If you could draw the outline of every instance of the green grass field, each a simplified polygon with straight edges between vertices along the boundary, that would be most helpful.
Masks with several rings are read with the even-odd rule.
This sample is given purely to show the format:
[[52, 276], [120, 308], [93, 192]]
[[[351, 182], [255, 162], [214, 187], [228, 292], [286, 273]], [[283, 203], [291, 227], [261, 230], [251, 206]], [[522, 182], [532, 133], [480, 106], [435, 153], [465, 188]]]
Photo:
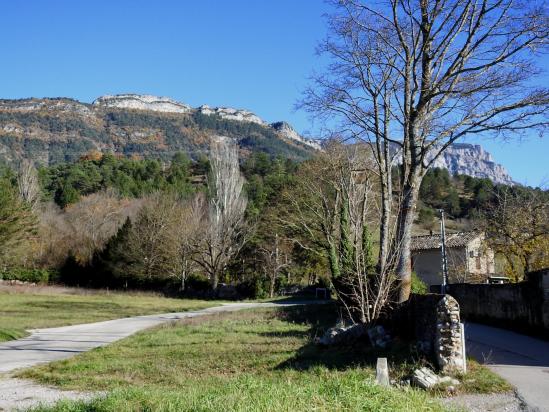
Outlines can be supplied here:
[[15, 339], [26, 335], [26, 329], [53, 327], [92, 322], [138, 315], [193, 310], [217, 305], [220, 303], [194, 300], [171, 299], [150, 294], [99, 292], [91, 294], [71, 294], [71, 289], [50, 288], [42, 288], [39, 293], [33, 293], [32, 289], [21, 291], [17, 289], [3, 288], [0, 292], [0, 341]]
[[[88, 402], [62, 402], [51, 408], [37, 409], [41, 411], [259, 411], [291, 411], [304, 410], [327, 411], [437, 411], [444, 410], [432, 393], [409, 388], [400, 389], [379, 387], [373, 383], [374, 376], [373, 363], [379, 353], [367, 348], [321, 348], [311, 343], [311, 339], [335, 322], [335, 308], [328, 306], [302, 308], [244, 311], [173, 323], [142, 332], [107, 347], [97, 349], [70, 359], [23, 371], [19, 376], [68, 389], [106, 391], [107, 395]], [[402, 349], [396, 349], [386, 354], [396, 375], [413, 366], [402, 361]]]

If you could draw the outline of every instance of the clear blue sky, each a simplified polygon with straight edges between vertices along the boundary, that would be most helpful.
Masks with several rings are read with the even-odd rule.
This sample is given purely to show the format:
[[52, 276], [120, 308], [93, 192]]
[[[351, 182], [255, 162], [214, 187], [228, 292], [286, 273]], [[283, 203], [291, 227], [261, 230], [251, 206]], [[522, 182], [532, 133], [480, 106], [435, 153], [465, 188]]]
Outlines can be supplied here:
[[[3, 1], [0, 7], [0, 56], [0, 98], [47, 97], [65, 96], [88, 102], [102, 94], [141, 93], [168, 96], [195, 106], [202, 104], [221, 105], [250, 109], [267, 121], [288, 120], [300, 132], [316, 130], [305, 112], [293, 112], [293, 106], [307, 82], [307, 75], [321, 63], [314, 53], [315, 43], [326, 34], [322, 15], [330, 8], [321, 0], [262, 0], [140, 1], [132, 0], [56, 1], [26, 0], [22, 1]], [[532, 137], [520, 142], [481, 142], [517, 181], [534, 185], [549, 181], [549, 140]]]

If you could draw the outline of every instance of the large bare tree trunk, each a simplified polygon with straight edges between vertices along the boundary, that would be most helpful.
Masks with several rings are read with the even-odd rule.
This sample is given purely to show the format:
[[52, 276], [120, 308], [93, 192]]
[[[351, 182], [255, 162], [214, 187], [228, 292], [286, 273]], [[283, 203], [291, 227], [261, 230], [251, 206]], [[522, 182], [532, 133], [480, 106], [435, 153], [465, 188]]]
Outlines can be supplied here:
[[409, 299], [411, 288], [411, 252], [410, 252], [412, 228], [415, 217], [415, 212], [419, 191], [419, 179], [415, 179], [410, 183], [403, 186], [403, 197], [398, 217], [398, 228], [396, 244], [396, 254], [398, 257], [396, 269], [396, 274], [400, 283], [398, 302], [403, 302]]
[[383, 274], [386, 270], [389, 257], [389, 253], [391, 234], [390, 230], [392, 210], [392, 184], [391, 165], [388, 141], [383, 142], [383, 149], [381, 149], [382, 142], [378, 140], [377, 144], [378, 148], [378, 155], [380, 159], [379, 165], [379, 169], [381, 188], [381, 205], [380, 228], [380, 246], [378, 260], [378, 272]]

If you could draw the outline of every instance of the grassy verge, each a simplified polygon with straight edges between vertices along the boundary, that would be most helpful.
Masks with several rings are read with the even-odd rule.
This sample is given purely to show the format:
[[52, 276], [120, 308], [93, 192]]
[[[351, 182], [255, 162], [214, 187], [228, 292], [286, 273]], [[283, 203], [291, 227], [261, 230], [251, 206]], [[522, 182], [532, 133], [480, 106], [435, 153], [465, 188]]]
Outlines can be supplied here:
[[388, 356], [394, 373], [403, 373], [413, 366], [414, 359], [403, 360], [405, 351], [398, 344], [389, 352], [381, 353], [363, 346], [349, 348], [321, 348], [309, 342], [335, 322], [334, 311], [328, 304], [316, 307], [258, 310], [219, 315], [169, 324], [140, 333], [107, 347], [97, 349], [70, 359], [23, 371], [18, 375], [69, 389], [107, 391], [108, 395], [89, 402], [62, 402], [51, 408], [37, 409], [41, 411], [141, 411], [146, 410], [179, 411], [208, 411], [227, 410], [236, 411], [305, 410], [328, 411], [336, 410], [397, 411], [425, 410], [432, 411], [444, 410], [431, 393], [410, 388], [384, 388], [373, 384], [374, 374], [373, 363], [378, 354]]
[[7, 288], [0, 291], [0, 341], [15, 339], [25, 336], [27, 329], [61, 326], [99, 321], [124, 317], [157, 313], [193, 310], [217, 305], [219, 303], [196, 300], [171, 299], [149, 294], [115, 293], [73, 294], [43, 291], [39, 293], [25, 292], [14, 292]]
[[512, 391], [514, 389], [508, 382], [474, 360], [469, 358], [467, 364], [468, 374], [457, 377], [461, 380], [461, 385], [457, 388], [464, 393], [499, 393]]

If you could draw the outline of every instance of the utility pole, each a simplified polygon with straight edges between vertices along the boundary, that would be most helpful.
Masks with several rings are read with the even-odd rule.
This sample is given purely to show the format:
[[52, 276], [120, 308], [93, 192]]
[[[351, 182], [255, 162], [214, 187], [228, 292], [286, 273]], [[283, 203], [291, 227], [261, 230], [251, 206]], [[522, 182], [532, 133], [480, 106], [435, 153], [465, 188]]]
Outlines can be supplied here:
[[445, 229], [444, 210], [439, 208], [440, 216], [440, 220], [441, 242], [441, 258], [442, 274], [442, 278], [441, 293], [444, 294], [446, 293], [446, 288], [448, 281], [448, 276], [447, 259], [445, 239]]

